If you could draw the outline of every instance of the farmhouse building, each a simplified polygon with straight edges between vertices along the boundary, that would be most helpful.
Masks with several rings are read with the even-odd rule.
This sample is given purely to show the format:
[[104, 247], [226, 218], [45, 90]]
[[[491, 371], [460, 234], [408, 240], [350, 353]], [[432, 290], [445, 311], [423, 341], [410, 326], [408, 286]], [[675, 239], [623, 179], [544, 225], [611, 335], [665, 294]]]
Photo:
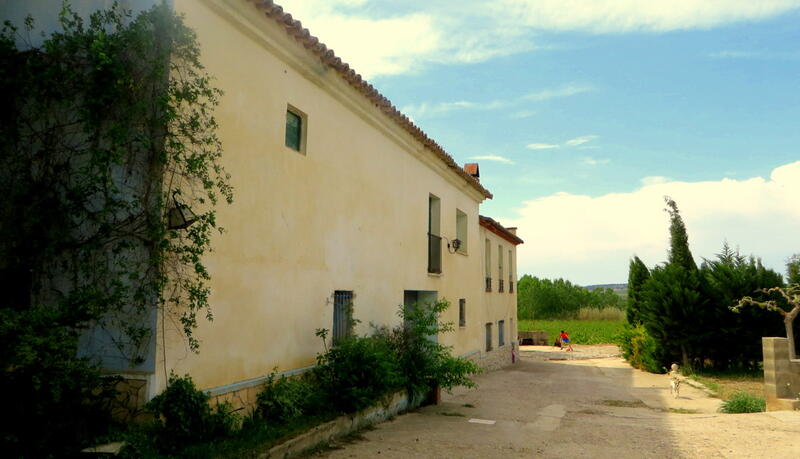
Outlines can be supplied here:
[[[172, 0], [171, 5], [196, 32], [201, 48], [201, 62], [224, 94], [215, 113], [224, 150], [223, 163], [237, 195], [233, 204], [220, 206], [216, 218], [227, 231], [215, 237], [207, 263], [211, 276], [213, 322], [201, 321], [195, 335], [201, 343], [199, 354], [189, 351], [179, 327], [162, 314], [156, 314], [155, 340], [146, 363], [134, 369], [115, 368], [129, 379], [140, 379], [147, 399], [164, 390], [169, 373], [190, 374], [199, 387], [222, 399], [237, 398], [244, 403], [253, 403], [256, 389], [269, 373], [296, 374], [312, 366], [324, 346], [314, 331], [326, 327], [334, 340], [348, 333], [348, 319], [358, 319], [353, 333], [369, 334], [372, 324], [397, 326], [399, 306], [445, 299], [451, 303], [442, 320], [454, 323], [455, 330], [435, 338], [453, 348], [453, 353], [491, 368], [509, 363], [516, 338], [516, 246], [522, 242], [514, 230], [479, 214], [480, 203], [493, 196], [480, 182], [477, 163], [463, 167], [297, 21], [270, 1], [226, 0]], [[107, 1], [78, 1], [76, 8], [103, 7]], [[122, 3], [141, 10], [156, 0]], [[45, 2], [56, 12], [61, 0]]]

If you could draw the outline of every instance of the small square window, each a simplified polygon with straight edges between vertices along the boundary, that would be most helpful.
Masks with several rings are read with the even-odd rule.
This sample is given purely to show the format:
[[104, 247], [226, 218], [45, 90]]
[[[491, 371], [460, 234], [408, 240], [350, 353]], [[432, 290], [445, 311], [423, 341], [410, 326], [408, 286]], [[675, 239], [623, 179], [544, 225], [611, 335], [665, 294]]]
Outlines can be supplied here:
[[297, 110], [290, 107], [287, 110], [286, 115], [285, 138], [285, 146], [304, 154], [304, 143], [305, 117]]
[[461, 298], [463, 299], [459, 299], [459, 326], [462, 327], [466, 327], [466, 299]]

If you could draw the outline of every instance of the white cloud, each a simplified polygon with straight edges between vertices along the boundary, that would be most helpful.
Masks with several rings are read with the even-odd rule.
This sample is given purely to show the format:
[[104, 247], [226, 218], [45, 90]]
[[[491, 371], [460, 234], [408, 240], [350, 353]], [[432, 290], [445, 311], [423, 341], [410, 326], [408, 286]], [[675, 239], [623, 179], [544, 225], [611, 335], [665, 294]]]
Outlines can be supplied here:
[[[402, 112], [411, 114], [412, 116], [421, 118], [427, 116], [434, 116], [458, 110], [495, 110], [518, 106], [529, 101], [542, 101], [558, 97], [568, 97], [592, 90], [589, 86], [568, 85], [560, 88], [549, 89], [534, 93], [528, 94], [522, 97], [511, 100], [495, 100], [479, 102], [475, 101], [462, 101], [431, 103], [427, 102], [416, 105], [408, 105], [401, 108]], [[533, 112], [518, 112], [511, 117], [529, 117]], [[598, 136], [586, 136], [586, 142]]]
[[434, 116], [460, 110], [494, 110], [503, 108], [507, 106], [509, 102], [498, 100], [485, 102], [463, 101], [432, 103], [423, 103], [416, 105], [406, 105], [399, 110], [404, 113], [408, 113], [416, 117]]
[[477, 156], [473, 156], [469, 159], [490, 161], [499, 162], [507, 164], [515, 164], [514, 161], [505, 157], [497, 155], [481, 155]]
[[730, 50], [724, 50], [708, 54], [708, 57], [716, 59], [750, 59], [773, 60], [795, 60], [800, 58], [800, 53], [796, 52], [778, 52], [752, 51]]
[[510, 118], [515, 119], [521, 119], [530, 117], [536, 114], [536, 112], [531, 110], [521, 110], [510, 115]]
[[604, 165], [610, 163], [610, 159], [598, 159], [591, 157], [585, 157], [581, 158], [581, 163], [585, 165], [591, 166]]
[[571, 139], [566, 141], [564, 145], [571, 146], [575, 146], [582, 145], [591, 141], [599, 137], [595, 135], [586, 135], [588, 136], [583, 136]]
[[754, 52], [746, 51], [723, 50], [718, 52], [710, 53], [708, 57], [717, 58], [749, 58], [756, 57], [758, 54]]
[[555, 144], [537, 143], [532, 143], [527, 145], [526, 144], [526, 148], [534, 150], [551, 149], [559, 148], [559, 145]]
[[655, 32], [692, 29], [704, 29], [737, 22], [765, 20], [800, 7], [800, 0], [672, 0], [668, 1], [644, 0], [496, 0], [495, 15], [509, 18], [516, 23], [536, 29], [561, 31], [568, 30], [581, 30], [596, 33]]
[[560, 88], [550, 89], [531, 93], [524, 96], [523, 99], [531, 101], [542, 101], [562, 97], [567, 97], [591, 91], [594, 89], [590, 86], [580, 85], [568, 85]]
[[442, 49], [445, 33], [441, 28], [433, 15], [423, 12], [380, 18], [374, 18], [358, 13], [355, 7], [364, 7], [368, 2], [363, 0], [282, 0], [281, 5], [324, 43], [346, 62], [350, 64], [366, 78], [381, 74], [395, 74], [406, 73], [413, 70], [422, 57], [437, 53]]
[[430, 63], [473, 63], [551, 46], [536, 44], [534, 34], [539, 30], [579, 30], [597, 33], [618, 33], [638, 31], [662, 32], [671, 30], [713, 27], [735, 22], [767, 19], [800, 7], [800, 0], [674, 0], [670, 1], [642, 0], [497, 0], [487, 7], [485, 2], [476, 0], [453, 2], [410, 1], [394, 4], [368, 0], [281, 0], [280, 4], [323, 42], [365, 77], [415, 72]]
[[651, 185], [655, 185], [665, 183], [667, 183], [670, 179], [666, 177], [662, 176], [646, 176], [641, 179], [641, 183], [646, 186]]
[[528, 273], [542, 277], [565, 277], [581, 284], [613, 282], [626, 282], [629, 258], [636, 253], [650, 267], [665, 260], [668, 243], [668, 217], [664, 211], [663, 195], [669, 195], [677, 201], [688, 230], [690, 246], [698, 262], [719, 252], [723, 240], [740, 247], [744, 253], [752, 253], [763, 258], [766, 265], [783, 273], [783, 260], [797, 249], [797, 235], [800, 230], [800, 160], [774, 169], [768, 179], [757, 177], [743, 180], [725, 179], [718, 181], [696, 182], [667, 181], [646, 185], [630, 193], [615, 193], [594, 197], [563, 192], [522, 203], [517, 219], [502, 219], [503, 225], [519, 227], [518, 234], [526, 243], [518, 247], [519, 274]]

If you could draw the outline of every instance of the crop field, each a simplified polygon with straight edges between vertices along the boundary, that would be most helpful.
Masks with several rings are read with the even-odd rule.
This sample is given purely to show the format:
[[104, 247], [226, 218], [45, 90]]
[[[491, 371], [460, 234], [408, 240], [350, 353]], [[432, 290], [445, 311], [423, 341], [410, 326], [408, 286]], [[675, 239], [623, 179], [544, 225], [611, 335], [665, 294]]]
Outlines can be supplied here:
[[626, 322], [622, 320], [615, 321], [605, 320], [519, 320], [519, 331], [545, 330], [548, 334], [548, 339], [551, 344], [559, 334], [560, 330], [565, 330], [570, 336], [574, 344], [604, 344], [615, 343], [615, 337], [621, 333]]

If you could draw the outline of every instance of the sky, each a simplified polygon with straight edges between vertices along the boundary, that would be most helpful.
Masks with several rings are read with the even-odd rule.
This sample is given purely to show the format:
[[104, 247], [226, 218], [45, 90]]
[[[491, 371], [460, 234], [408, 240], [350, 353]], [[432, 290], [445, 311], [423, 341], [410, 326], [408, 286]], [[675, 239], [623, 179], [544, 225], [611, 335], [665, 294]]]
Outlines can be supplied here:
[[460, 163], [479, 162], [482, 182], [495, 196], [481, 205], [481, 213], [519, 230], [518, 273], [547, 278], [565, 278], [581, 285], [626, 282], [629, 259], [636, 254], [650, 267], [666, 261], [669, 240], [664, 195], [676, 200], [687, 226], [691, 248], [698, 263], [719, 253], [724, 240], [743, 254], [760, 257], [766, 266], [784, 273], [786, 259], [800, 248], [800, 0], [672, 0], [668, 2], [631, 0], [436, 0], [283, 0], [277, 2], [377, 88]]

